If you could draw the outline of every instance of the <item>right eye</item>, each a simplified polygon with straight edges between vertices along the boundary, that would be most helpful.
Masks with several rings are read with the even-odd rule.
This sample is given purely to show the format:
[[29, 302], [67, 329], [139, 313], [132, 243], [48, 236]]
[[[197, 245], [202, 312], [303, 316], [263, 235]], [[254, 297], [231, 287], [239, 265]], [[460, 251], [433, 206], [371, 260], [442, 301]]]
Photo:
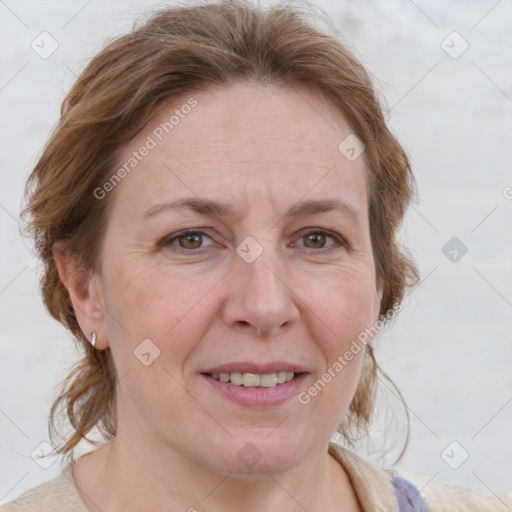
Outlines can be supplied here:
[[[159, 245], [164, 246], [173, 246], [188, 251], [192, 251], [198, 249], [203, 248], [202, 244], [205, 237], [210, 240], [212, 239], [202, 231], [196, 230], [185, 230], [169, 236], [165, 238], [161, 241]], [[178, 246], [176, 246], [175, 242], [178, 242]]]

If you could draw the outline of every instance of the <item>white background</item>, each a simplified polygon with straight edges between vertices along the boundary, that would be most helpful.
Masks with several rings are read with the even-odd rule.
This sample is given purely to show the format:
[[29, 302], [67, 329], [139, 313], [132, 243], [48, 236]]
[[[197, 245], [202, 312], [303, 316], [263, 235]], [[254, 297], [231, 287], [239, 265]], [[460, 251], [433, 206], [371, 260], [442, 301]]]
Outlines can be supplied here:
[[[418, 261], [423, 281], [407, 298], [396, 322], [379, 336], [377, 355], [382, 367], [395, 380], [408, 405], [411, 422], [410, 446], [397, 468], [446, 481], [466, 485], [486, 494], [496, 490], [512, 492], [512, 240], [512, 182], [511, 164], [512, 142], [512, 1], [506, 0], [408, 1], [324, 1], [317, 3], [329, 14], [338, 30], [378, 81], [379, 91], [390, 112], [390, 124], [412, 159], [420, 196], [407, 215], [401, 237]], [[0, 125], [1, 129], [0, 244], [0, 331], [1, 337], [0, 446], [0, 502], [10, 501], [26, 489], [56, 476], [61, 469], [58, 462], [43, 470], [29, 455], [47, 437], [47, 415], [60, 382], [77, 356], [70, 335], [45, 312], [37, 285], [40, 271], [29, 240], [22, 240], [17, 221], [22, 202], [24, 183], [58, 117], [61, 102], [77, 74], [105, 40], [128, 30], [134, 19], [156, 3], [137, 1], [25, 1], [5, 0], [0, 2]], [[42, 31], [48, 31], [60, 46], [48, 59], [41, 59], [31, 48], [31, 43]], [[455, 264], [440, 249], [455, 235], [469, 248], [467, 254]], [[470, 47], [455, 60], [441, 48], [443, 40], [457, 52], [464, 42], [451, 32], [458, 31]], [[448, 454], [453, 466], [467, 450], [470, 458], [453, 470], [440, 455], [453, 440], [458, 443]], [[374, 461], [390, 466], [392, 460], [378, 459], [378, 453], [363, 452]]]

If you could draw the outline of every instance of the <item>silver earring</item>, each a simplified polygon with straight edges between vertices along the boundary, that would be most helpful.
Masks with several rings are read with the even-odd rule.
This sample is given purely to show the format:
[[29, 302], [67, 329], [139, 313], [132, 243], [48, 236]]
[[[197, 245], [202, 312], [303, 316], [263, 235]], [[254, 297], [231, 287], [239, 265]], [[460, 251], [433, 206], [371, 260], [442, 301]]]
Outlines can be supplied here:
[[95, 347], [96, 341], [96, 334], [97, 333], [93, 332], [91, 341], [90, 342], [93, 347]]

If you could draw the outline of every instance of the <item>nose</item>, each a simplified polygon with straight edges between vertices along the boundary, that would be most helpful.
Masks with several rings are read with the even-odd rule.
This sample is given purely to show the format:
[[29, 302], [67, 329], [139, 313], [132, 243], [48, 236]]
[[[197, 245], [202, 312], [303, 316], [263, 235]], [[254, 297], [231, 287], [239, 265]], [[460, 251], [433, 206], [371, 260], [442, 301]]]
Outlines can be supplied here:
[[277, 265], [274, 257], [267, 256], [270, 251], [266, 250], [261, 256], [251, 263], [238, 259], [235, 264], [238, 267], [231, 277], [235, 284], [230, 289], [230, 293], [226, 301], [223, 313], [225, 322], [230, 328], [261, 337], [270, 338], [281, 336], [295, 325], [301, 316], [296, 304], [297, 298], [293, 291], [293, 287], [288, 283], [290, 274], [283, 270], [284, 265]]

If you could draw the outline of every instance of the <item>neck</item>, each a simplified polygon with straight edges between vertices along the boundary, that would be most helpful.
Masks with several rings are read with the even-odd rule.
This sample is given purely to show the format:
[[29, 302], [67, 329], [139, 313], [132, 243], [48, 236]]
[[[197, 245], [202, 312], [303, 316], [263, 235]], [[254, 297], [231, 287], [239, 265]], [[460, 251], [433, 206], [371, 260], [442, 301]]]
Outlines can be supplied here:
[[210, 512], [227, 512], [243, 510], [247, 512], [258, 512], [262, 510], [286, 512], [358, 510], [358, 505], [347, 476], [341, 465], [328, 454], [327, 445], [296, 465], [284, 471], [274, 473], [270, 471], [236, 474], [232, 472], [223, 473], [199, 460], [195, 460], [174, 447], [156, 448], [146, 438], [131, 438], [118, 431], [117, 438], [87, 457], [95, 457], [97, 461], [90, 460], [93, 465], [87, 473], [96, 475], [96, 496], [87, 504], [87, 498], [82, 497], [91, 510], [113, 511], [118, 510], [180, 510], [193, 512], [206, 509]]

